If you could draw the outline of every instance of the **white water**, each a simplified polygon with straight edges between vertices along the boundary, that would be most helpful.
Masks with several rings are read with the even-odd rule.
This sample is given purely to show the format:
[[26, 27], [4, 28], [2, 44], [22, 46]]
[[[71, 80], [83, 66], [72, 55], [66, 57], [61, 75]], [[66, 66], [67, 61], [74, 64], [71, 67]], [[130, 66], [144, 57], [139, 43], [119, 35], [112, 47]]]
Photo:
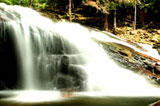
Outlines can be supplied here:
[[[21, 7], [17, 6], [8, 6], [4, 4], [0, 4], [0, 17], [7, 21], [5, 26], [11, 28], [13, 32], [13, 36], [15, 36], [15, 40], [20, 58], [21, 65], [21, 69], [23, 74], [22, 79], [24, 82], [24, 89], [48, 89], [52, 90], [56, 86], [52, 83], [53, 79], [53, 71], [59, 71], [62, 56], [64, 55], [69, 57], [71, 67], [77, 67], [83, 69], [87, 74], [87, 91], [105, 91], [107, 95], [119, 95], [121, 94], [126, 95], [131, 94], [129, 95], [136, 94], [148, 94], [148, 92], [153, 91], [159, 92], [159, 90], [153, 88], [155, 87], [151, 85], [141, 76], [136, 74], [129, 70], [122, 68], [115, 63], [105, 52], [99, 45], [94, 42], [91, 38], [95, 38], [107, 42], [115, 42], [133, 48], [138, 51], [142, 52], [134, 47], [122, 41], [111, 38], [107, 36], [103, 33], [96, 31], [90, 31], [86, 28], [78, 24], [73, 23], [63, 22], [54, 23], [48, 19], [41, 16], [36, 12], [31, 9]], [[151, 52], [155, 54], [154, 56], [159, 57], [156, 52]], [[142, 53], [150, 54], [151, 49], [147, 52]]]

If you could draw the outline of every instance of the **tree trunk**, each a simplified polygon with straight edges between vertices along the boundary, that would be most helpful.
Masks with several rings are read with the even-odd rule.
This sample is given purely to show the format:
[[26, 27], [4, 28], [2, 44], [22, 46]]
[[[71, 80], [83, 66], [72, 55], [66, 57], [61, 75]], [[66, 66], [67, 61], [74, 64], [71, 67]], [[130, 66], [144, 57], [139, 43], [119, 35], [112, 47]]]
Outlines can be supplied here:
[[137, 14], [137, 1], [135, 0], [134, 7], [135, 7], [134, 18], [134, 30], [136, 30], [136, 22], [137, 18], [136, 20], [137, 16], [136, 18]]
[[117, 27], [116, 22], [116, 16], [117, 12], [116, 14], [117, 10], [115, 8], [114, 13], [114, 33], [116, 33], [116, 25]]
[[104, 25], [105, 31], [108, 31], [108, 14], [105, 14], [105, 20]]
[[29, 7], [32, 7], [32, 1], [34, 0], [30, 0]]
[[71, 23], [72, 19], [72, 13], [71, 8], [72, 4], [72, 0], [69, 0], [69, 11], [68, 9], [69, 16], [69, 20]]
[[146, 17], [144, 10], [140, 10], [139, 19], [143, 27], [145, 26], [145, 15]]

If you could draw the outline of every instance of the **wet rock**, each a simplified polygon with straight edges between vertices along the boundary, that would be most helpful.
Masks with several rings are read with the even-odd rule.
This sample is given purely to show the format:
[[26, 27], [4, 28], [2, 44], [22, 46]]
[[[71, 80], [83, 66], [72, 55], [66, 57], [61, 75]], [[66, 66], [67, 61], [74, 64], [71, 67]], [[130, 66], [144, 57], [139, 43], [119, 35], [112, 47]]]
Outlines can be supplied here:
[[151, 105], [148, 106], [160, 106], [160, 100], [156, 102], [151, 104]]
[[85, 72], [82, 68], [77, 65], [71, 65], [70, 62], [69, 57], [65, 56], [62, 56], [61, 61], [61, 65], [60, 69], [57, 73], [57, 76], [55, 81], [54, 82], [56, 86], [56, 89], [62, 90], [65, 89], [73, 89], [75, 91], [84, 91], [86, 86], [86, 76]]
[[155, 59], [149, 56], [145, 55], [141, 53], [135, 52], [133, 49], [129, 48], [126, 47], [121, 45], [116, 45], [118, 44], [114, 45], [113, 43], [108, 45], [107, 44], [103, 44], [103, 48], [105, 49], [107, 54], [109, 54], [114, 61], [118, 64], [124, 68], [131, 69], [129, 70], [136, 71], [138, 73], [140, 73], [146, 77], [148, 77], [148, 79], [151, 83], [158, 84], [159, 86], [160, 82], [160, 63]]

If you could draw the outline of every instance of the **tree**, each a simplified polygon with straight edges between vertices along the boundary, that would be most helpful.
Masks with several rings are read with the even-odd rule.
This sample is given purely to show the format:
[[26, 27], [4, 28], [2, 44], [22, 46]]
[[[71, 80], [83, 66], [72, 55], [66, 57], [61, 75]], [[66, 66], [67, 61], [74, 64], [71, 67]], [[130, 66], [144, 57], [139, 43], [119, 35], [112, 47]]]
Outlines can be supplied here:
[[[145, 21], [144, 23], [147, 12], [148, 14], [149, 12], [148, 16], [151, 17], [149, 16], [153, 17], [151, 16], [155, 17], [151, 19], [156, 19], [155, 15], [160, 13], [160, 6], [159, 8], [160, 1], [158, 0], [141, 0], [141, 4], [138, 6], [140, 10], [140, 21], [143, 27], [144, 25], [145, 27]], [[159, 18], [159, 17], [160, 16], [156, 17]]]
[[137, 1], [140, 1], [138, 0], [97, 0], [95, 1], [91, 0], [86, 0], [88, 1], [84, 4], [87, 5], [88, 5], [96, 8], [102, 12], [102, 14], [103, 12], [105, 16], [104, 27], [105, 31], [108, 31], [108, 17], [110, 10], [113, 10], [114, 12], [114, 20], [113, 18], [114, 23], [113, 25], [114, 29], [113, 27], [115, 33], [116, 33], [117, 21], [116, 23], [117, 19], [117, 6], [122, 3], [128, 4], [132, 4], [133, 5], [135, 9], [134, 16], [134, 29], [136, 29], [136, 21], [137, 7], [136, 9], [137, 5]]
[[110, 10], [113, 10], [114, 12], [114, 16], [113, 23], [114, 21], [113, 25], [113, 29], [114, 33], [116, 33], [117, 25], [117, 11], [118, 1], [117, 0], [114, 0], [110, 1], [110, 6], [109, 4]]
[[114, 15], [114, 31], [116, 34], [117, 22], [116, 23], [117, 17], [116, 19], [117, 11], [115, 6]]
[[71, 7], [72, 9], [72, 0], [69, 0], [69, 11], [68, 9], [69, 16], [69, 20], [71, 23], [72, 19], [72, 12]]
[[140, 4], [141, 2], [141, 0], [119, 0], [121, 3], [130, 4], [133, 6], [134, 6], [134, 23], [133, 21], [134, 31], [136, 29], [137, 17], [137, 4]]
[[134, 30], [136, 30], [137, 17], [137, 0], [134, 0]]
[[108, 31], [108, 19], [109, 11], [108, 13], [109, 5], [109, 0], [98, 0], [94, 1], [92, 0], [88, 0], [83, 4], [85, 5], [94, 7], [105, 15], [105, 17], [104, 21], [105, 19], [104, 23], [104, 27], [105, 31]]
[[33, 0], [30, 0], [29, 7], [32, 7], [32, 4]]

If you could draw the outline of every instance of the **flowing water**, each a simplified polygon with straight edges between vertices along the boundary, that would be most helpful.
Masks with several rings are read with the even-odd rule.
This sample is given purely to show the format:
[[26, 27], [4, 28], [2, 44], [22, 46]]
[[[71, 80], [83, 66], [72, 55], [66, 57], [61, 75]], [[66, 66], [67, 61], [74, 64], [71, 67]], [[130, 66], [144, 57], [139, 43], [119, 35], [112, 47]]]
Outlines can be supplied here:
[[[13, 37], [19, 61], [19, 69], [21, 73], [20, 80], [22, 80], [23, 90], [52, 90], [56, 91], [65, 88], [72, 88], [76, 91], [82, 91], [93, 92], [88, 95], [110, 95], [118, 96], [149, 95], [157, 96], [159, 91], [150, 84], [141, 76], [127, 69], [125, 69], [116, 64], [110, 56], [106, 52], [101, 45], [97, 44], [93, 39], [97, 39], [101, 41], [118, 43], [135, 49], [137, 51], [142, 52], [148, 55], [153, 55], [157, 58], [159, 58], [158, 54], [150, 49], [146, 52], [140, 50], [131, 45], [124, 42], [118, 38], [113, 40], [113, 35], [109, 33], [105, 33], [98, 31], [88, 29], [80, 25], [75, 23], [63, 22], [53, 22], [47, 18], [43, 17], [33, 10], [31, 9], [18, 6], [10, 6], [0, 3], [0, 18], [1, 30], [1, 34], [5, 32], [6, 28], [9, 33]], [[94, 94], [95, 90], [99, 92]]]

